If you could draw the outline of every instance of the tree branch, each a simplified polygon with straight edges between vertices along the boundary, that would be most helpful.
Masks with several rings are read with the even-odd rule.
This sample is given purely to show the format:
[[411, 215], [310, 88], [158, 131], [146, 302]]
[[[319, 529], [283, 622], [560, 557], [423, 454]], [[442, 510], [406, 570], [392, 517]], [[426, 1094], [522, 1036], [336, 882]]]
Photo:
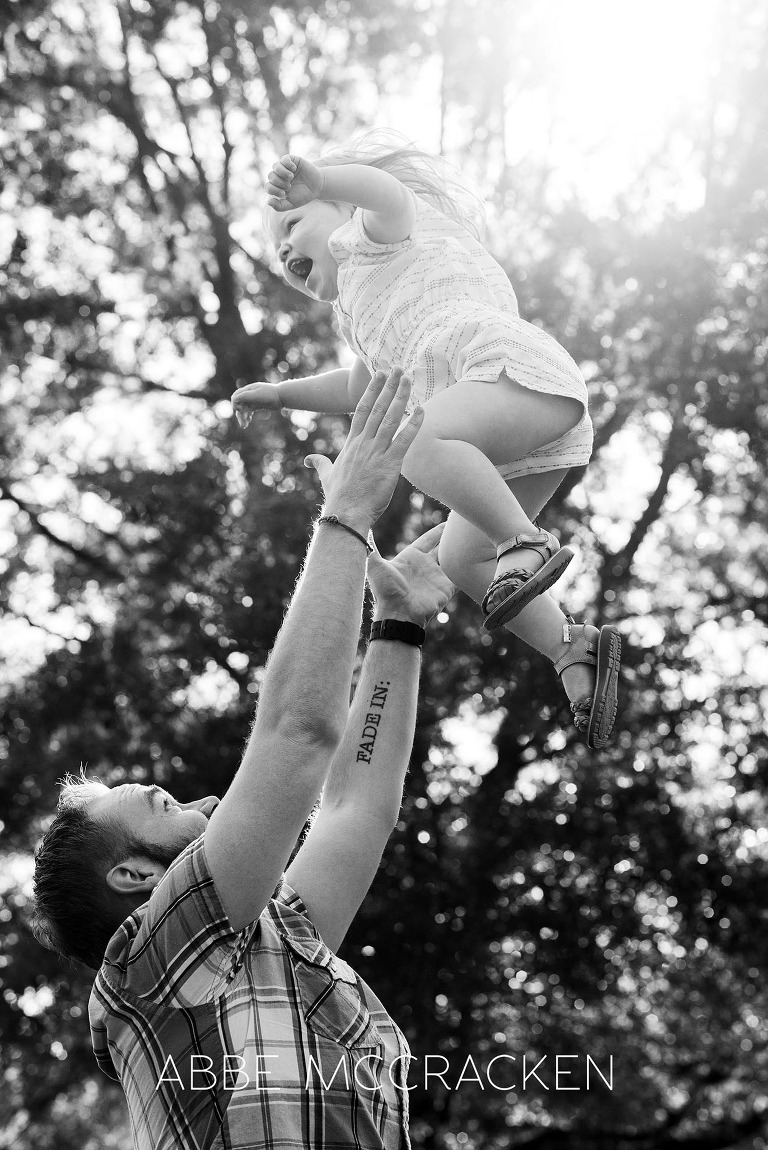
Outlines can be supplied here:
[[235, 300], [236, 296], [234, 279], [231, 266], [231, 255], [232, 243], [227, 220], [216, 210], [210, 192], [210, 184], [202, 162], [196, 152], [188, 110], [181, 99], [178, 82], [164, 72], [153, 47], [152, 52], [158, 72], [167, 85], [171, 93], [189, 144], [191, 158], [198, 175], [200, 198], [211, 225], [218, 270], [218, 275], [209, 277], [215, 283], [222, 310], [230, 313], [237, 312]]
[[[41, 522], [40, 516], [44, 511], [35, 510], [25, 501], [18, 496], [4, 483], [0, 481], [0, 499], [5, 499], [15, 504], [23, 513], [27, 515], [35, 531], [63, 550], [67, 552], [75, 558], [92, 566], [113, 578], [122, 579], [123, 573], [104, 557], [97, 554], [85, 548], [80, 547], [59, 536]], [[121, 542], [115, 538], [114, 542]]]
[[593, 455], [605, 447], [615, 433], [622, 428], [635, 408], [635, 402], [629, 400], [617, 403], [612, 415], [595, 431], [593, 450]]
[[198, 2], [196, 5], [200, 13], [203, 31], [205, 36], [208, 58], [208, 78], [219, 115], [224, 160], [222, 171], [222, 203], [227, 213], [230, 206], [230, 185], [231, 163], [234, 147], [226, 127], [226, 111], [223, 92], [214, 75], [214, 62], [218, 55], [211, 35], [211, 23], [206, 15], [205, 4]]
[[625, 579], [628, 575], [637, 552], [646, 535], [658, 517], [667, 493], [672, 476], [686, 458], [684, 448], [689, 432], [682, 421], [675, 424], [668, 438], [661, 465], [661, 473], [656, 487], [649, 499], [645, 510], [636, 523], [624, 548], [614, 556], [607, 556], [603, 569], [601, 597], [604, 597], [606, 591]]
[[23, 620], [31, 627], [42, 631], [49, 636], [60, 640], [64, 642], [68, 642], [76, 639], [75, 635], [64, 635], [56, 631], [42, 623], [34, 621], [26, 612], [20, 610], [12, 609], [7, 612], [17, 618]]

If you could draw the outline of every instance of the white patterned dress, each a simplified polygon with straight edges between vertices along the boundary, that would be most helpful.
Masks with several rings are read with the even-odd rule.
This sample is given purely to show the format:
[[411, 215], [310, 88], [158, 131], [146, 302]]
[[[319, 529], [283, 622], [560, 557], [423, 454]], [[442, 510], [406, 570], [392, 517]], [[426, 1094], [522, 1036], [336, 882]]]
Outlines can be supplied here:
[[503, 372], [530, 390], [577, 399], [584, 407], [584, 416], [574, 429], [525, 458], [498, 469], [507, 478], [588, 463], [593, 437], [585, 381], [575, 361], [552, 336], [520, 318], [515, 293], [505, 271], [470, 232], [416, 195], [417, 217], [409, 238], [393, 243], [377, 243], [365, 233], [361, 208], [329, 237], [329, 248], [338, 265], [338, 297], [333, 307], [346, 342], [372, 372], [400, 365], [412, 380], [411, 409], [457, 381], [495, 382]]

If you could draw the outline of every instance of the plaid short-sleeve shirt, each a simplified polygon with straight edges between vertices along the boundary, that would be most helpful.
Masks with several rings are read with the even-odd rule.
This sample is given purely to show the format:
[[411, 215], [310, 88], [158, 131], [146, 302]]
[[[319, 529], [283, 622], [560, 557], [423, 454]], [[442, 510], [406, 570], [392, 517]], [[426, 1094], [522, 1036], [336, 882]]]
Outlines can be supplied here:
[[201, 837], [179, 855], [147, 902], [126, 920], [111, 940], [91, 994], [89, 1010], [93, 1048], [100, 1067], [124, 1086], [136, 1150], [408, 1150], [408, 1050], [405, 1038], [369, 987], [322, 942], [299, 896], [283, 881], [258, 920], [238, 933], [230, 926], [211, 877]]

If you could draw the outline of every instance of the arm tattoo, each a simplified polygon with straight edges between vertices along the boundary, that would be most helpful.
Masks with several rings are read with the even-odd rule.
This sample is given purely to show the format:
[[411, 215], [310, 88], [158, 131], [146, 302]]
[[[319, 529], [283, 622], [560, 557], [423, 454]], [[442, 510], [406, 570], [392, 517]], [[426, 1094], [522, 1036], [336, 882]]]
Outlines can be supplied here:
[[362, 741], [358, 744], [357, 762], [370, 763], [379, 726], [387, 699], [390, 681], [381, 681], [374, 687], [372, 697], [369, 706], [369, 710], [365, 717], [365, 723], [362, 733]]

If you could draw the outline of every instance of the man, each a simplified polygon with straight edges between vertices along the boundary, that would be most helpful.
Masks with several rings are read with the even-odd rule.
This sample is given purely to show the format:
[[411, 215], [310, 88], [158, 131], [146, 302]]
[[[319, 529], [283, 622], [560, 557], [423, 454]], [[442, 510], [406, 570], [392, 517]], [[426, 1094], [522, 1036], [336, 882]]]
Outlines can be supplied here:
[[[435, 559], [441, 528], [432, 529], [389, 563], [372, 553], [368, 575], [375, 597], [375, 624], [353, 703], [348, 707], [365, 578], [368, 531], [389, 502], [404, 455], [422, 420], [417, 411], [396, 438], [409, 391], [407, 380], [398, 372], [375, 376], [355, 412], [346, 444], [333, 467], [325, 457], [313, 457], [327, 496], [302, 575], [268, 664], [253, 730], [236, 776], [220, 804], [212, 797], [181, 806], [160, 788], [126, 784], [110, 789], [93, 782], [69, 783], [59, 813], [37, 853], [36, 890], [44, 941], [99, 968], [89, 1007], [95, 1053], [103, 1070], [120, 1079], [126, 1094], [136, 1147], [143, 1150], [175, 1147], [389, 1149], [407, 1145], [407, 1045], [376, 996], [335, 953], [374, 876], [384, 847], [397, 818], [414, 728], [421, 628], [453, 592]], [[286, 871], [286, 863], [325, 783], [322, 803], [303, 844]]]

